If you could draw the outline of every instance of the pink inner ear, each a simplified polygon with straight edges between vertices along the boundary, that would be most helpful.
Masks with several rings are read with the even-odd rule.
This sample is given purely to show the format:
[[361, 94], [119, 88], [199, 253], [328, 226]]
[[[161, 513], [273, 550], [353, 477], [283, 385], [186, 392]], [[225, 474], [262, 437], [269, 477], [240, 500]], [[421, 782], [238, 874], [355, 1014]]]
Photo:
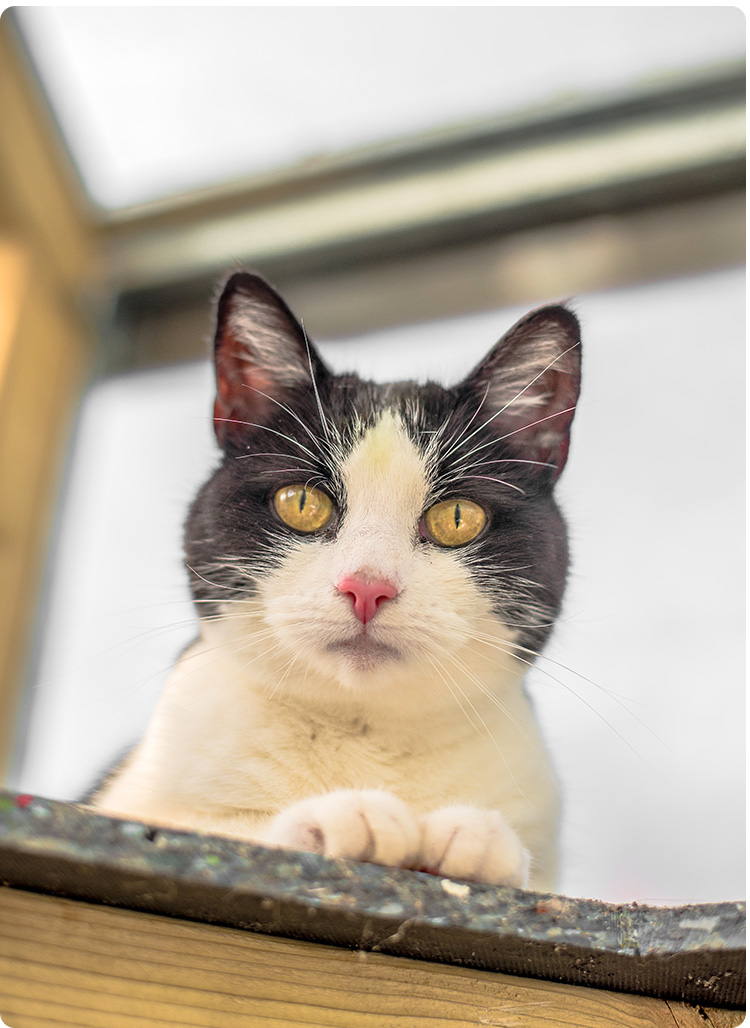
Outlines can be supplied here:
[[273, 402], [266, 397], [272, 393], [274, 386], [272, 378], [263, 368], [253, 364], [243, 356], [244, 352], [231, 335], [227, 334], [223, 339], [216, 357], [217, 393], [214, 408], [214, 426], [217, 437], [222, 446], [229, 436], [236, 436], [243, 425], [260, 423]]
[[522, 402], [517, 405], [512, 403], [499, 419], [510, 440], [524, 451], [528, 458], [543, 463], [551, 463], [556, 465], [555, 478], [560, 475], [567, 459], [569, 444], [569, 431], [573, 419], [578, 390], [578, 381], [575, 375], [550, 369], [524, 394], [531, 401], [525, 408]]
[[537, 309], [519, 321], [499, 342], [467, 380], [475, 394], [483, 390], [488, 411], [494, 411], [493, 430], [518, 452], [518, 457], [542, 464], [554, 464], [559, 476], [567, 458], [569, 432], [580, 387], [580, 326], [573, 312], [562, 304]]
[[552, 456], [551, 462], [556, 465], [554, 476], [555, 481], [559, 477], [563, 470], [567, 461], [570, 442], [570, 437], [567, 431], [565, 435], [557, 448], [556, 454]]

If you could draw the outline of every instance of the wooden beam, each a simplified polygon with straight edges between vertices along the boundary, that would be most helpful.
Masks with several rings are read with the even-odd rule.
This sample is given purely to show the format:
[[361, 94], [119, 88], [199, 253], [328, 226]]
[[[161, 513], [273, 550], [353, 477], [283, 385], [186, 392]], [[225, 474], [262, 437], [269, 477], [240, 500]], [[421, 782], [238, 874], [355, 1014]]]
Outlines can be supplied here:
[[23, 57], [8, 18], [0, 21], [0, 597], [0, 781], [8, 778], [55, 503], [72, 420], [90, 360], [92, 331], [82, 296], [91, 287], [94, 250], [90, 211]]
[[479, 1025], [515, 1028], [732, 1028], [744, 1021], [742, 1013], [691, 1007], [687, 1004], [337, 948], [110, 908], [9, 889], [0, 890], [0, 1014], [12, 1028], [51, 1028], [55, 1023], [93, 1028], [166, 1028], [192, 1026], [211, 1028], [280, 1028], [291, 1025], [323, 1028], [475, 1028]]
[[55, 122], [26, 59], [11, 18], [5, 17], [0, 21], [0, 227], [11, 226], [22, 233], [26, 243], [45, 256], [53, 267], [55, 276], [74, 292], [93, 271], [92, 230], [96, 217], [95, 209], [86, 196]]
[[702, 904], [678, 907], [618, 906], [597, 901], [454, 881], [432, 875], [265, 847], [227, 838], [166, 829], [109, 817], [79, 806], [0, 791], [0, 881], [19, 889], [200, 922], [272, 936], [434, 963], [702, 1005], [735, 1008], [744, 1004], [745, 976], [744, 903]]

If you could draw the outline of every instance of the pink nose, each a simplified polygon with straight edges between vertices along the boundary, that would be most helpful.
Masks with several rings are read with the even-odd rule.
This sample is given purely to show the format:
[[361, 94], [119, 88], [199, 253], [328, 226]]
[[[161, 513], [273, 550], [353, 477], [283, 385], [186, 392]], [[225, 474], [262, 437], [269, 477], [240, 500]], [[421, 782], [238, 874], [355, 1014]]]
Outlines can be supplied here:
[[382, 580], [366, 581], [352, 576], [343, 578], [337, 583], [337, 590], [351, 598], [355, 615], [364, 625], [373, 618], [380, 604], [395, 597], [398, 591], [391, 583]]

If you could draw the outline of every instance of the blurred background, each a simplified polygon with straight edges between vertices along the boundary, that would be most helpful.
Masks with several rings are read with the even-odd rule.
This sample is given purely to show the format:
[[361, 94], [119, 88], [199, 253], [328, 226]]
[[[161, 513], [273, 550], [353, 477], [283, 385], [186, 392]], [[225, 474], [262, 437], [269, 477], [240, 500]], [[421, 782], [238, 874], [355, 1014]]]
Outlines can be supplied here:
[[218, 458], [211, 431], [212, 375], [206, 358], [215, 281], [241, 263], [259, 270], [277, 284], [331, 364], [380, 378], [461, 378], [521, 313], [536, 305], [572, 297], [584, 330], [584, 387], [559, 497], [570, 522], [573, 564], [563, 619], [529, 683], [558, 769], [565, 808], [561, 891], [611, 900], [667, 903], [738, 899], [744, 894], [744, 380], [744, 17], [733, 7], [232, 7], [216, 8], [20, 7], [0, 18], [0, 763], [4, 782], [25, 791], [72, 800], [142, 731], [172, 662], [196, 632], [180, 559], [185, 505]]

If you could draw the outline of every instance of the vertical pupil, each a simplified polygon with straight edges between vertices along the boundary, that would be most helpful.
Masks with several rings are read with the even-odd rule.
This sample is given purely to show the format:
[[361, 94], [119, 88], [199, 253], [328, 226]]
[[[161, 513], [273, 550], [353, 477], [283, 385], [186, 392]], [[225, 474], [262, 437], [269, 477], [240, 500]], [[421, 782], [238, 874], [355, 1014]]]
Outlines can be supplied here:
[[458, 502], [455, 507], [454, 514], [455, 526], [457, 530], [460, 526], [461, 518], [461, 510], [460, 505]]
[[303, 487], [299, 503], [299, 510], [301, 514], [303, 510], [306, 502], [306, 487]]

